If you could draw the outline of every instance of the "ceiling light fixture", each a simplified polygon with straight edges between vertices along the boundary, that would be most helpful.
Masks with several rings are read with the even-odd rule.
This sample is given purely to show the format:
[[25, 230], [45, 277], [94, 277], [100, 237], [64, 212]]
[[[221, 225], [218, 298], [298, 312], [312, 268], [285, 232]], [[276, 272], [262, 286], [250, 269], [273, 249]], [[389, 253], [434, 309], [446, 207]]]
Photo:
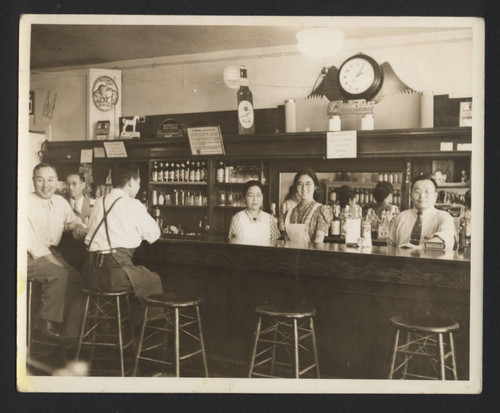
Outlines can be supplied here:
[[335, 55], [342, 50], [343, 46], [344, 33], [339, 30], [327, 27], [314, 27], [301, 30], [296, 35], [298, 42], [297, 47], [300, 52], [307, 56], [321, 59]]

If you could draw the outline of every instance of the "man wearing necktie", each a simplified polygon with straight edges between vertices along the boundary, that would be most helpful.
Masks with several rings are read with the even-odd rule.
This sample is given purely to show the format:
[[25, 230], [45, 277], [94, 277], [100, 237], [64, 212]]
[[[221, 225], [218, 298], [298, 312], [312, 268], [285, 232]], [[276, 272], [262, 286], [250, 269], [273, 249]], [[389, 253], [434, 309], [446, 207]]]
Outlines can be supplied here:
[[[85, 178], [83, 174], [75, 171], [67, 175], [66, 180], [67, 194], [66, 198], [76, 216], [80, 218], [85, 227], [88, 224], [93, 205], [95, 200], [84, 193], [86, 186]], [[86, 257], [86, 247], [82, 239], [75, 239], [71, 231], [64, 231], [59, 245], [57, 249], [69, 264], [78, 271], [81, 271]]]
[[452, 216], [448, 212], [436, 209], [434, 205], [437, 199], [438, 194], [436, 181], [430, 176], [417, 176], [413, 181], [411, 187], [411, 196], [413, 208], [402, 212], [395, 218], [391, 225], [388, 244], [405, 248], [422, 248], [426, 241], [444, 243], [447, 250], [453, 249], [455, 244], [455, 227]]
[[54, 338], [61, 337], [61, 328], [64, 323], [64, 337], [72, 338], [77, 337], [83, 308], [82, 280], [80, 274], [65, 261], [59, 252], [53, 248], [59, 244], [62, 234], [65, 229], [71, 230], [76, 238], [83, 238], [86, 232], [81, 220], [75, 215], [67, 201], [61, 196], [55, 194], [58, 180], [56, 170], [52, 165], [45, 163], [36, 165], [33, 171], [33, 182], [35, 191], [29, 196], [28, 205], [28, 278], [36, 280], [42, 284], [42, 292], [40, 308], [37, 315], [37, 323], [44, 334]]

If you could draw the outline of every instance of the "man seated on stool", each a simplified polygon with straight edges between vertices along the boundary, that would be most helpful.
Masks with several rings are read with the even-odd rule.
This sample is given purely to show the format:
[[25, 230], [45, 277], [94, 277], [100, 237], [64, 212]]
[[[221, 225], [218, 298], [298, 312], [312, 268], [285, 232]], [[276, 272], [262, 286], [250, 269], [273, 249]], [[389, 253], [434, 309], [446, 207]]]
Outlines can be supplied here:
[[30, 194], [28, 202], [28, 278], [36, 280], [42, 284], [42, 293], [40, 310], [37, 315], [37, 322], [43, 333], [54, 338], [61, 337], [61, 325], [65, 320], [65, 337], [74, 338], [78, 336], [83, 308], [82, 280], [80, 274], [63, 259], [60, 253], [53, 248], [59, 244], [64, 228], [70, 229], [76, 238], [83, 238], [86, 233], [81, 221], [73, 212], [67, 201], [61, 196], [55, 194], [58, 180], [56, 169], [51, 165], [46, 163], [36, 165], [33, 171], [33, 180], [35, 192]]
[[[66, 182], [68, 194], [66, 198], [76, 216], [80, 218], [85, 226], [88, 224], [90, 216], [95, 200], [83, 193], [86, 187], [85, 177], [83, 173], [75, 172], [67, 175]], [[78, 271], [81, 271], [86, 255], [86, 246], [82, 240], [76, 240], [72, 235], [70, 231], [65, 231], [62, 236], [61, 241], [58, 247], [58, 250], [70, 265]]]
[[[89, 223], [88, 233], [85, 239], [89, 251], [89, 255], [84, 267], [83, 273], [91, 287], [97, 290], [111, 292], [115, 291], [132, 290], [140, 301], [152, 294], [158, 294], [163, 292], [161, 280], [158, 274], [149, 270], [143, 266], [134, 265], [132, 258], [135, 249], [145, 240], [152, 243], [160, 237], [160, 230], [157, 223], [147, 211], [146, 207], [135, 197], [140, 187], [140, 177], [137, 165], [127, 162], [115, 164], [111, 171], [111, 176], [113, 188], [109, 194], [96, 200]], [[153, 316], [163, 313], [162, 309], [154, 308], [149, 314]]]
[[444, 243], [445, 249], [450, 250], [454, 248], [455, 240], [455, 228], [453, 218], [448, 212], [439, 210], [434, 207], [438, 194], [436, 181], [430, 176], [418, 176], [412, 180], [411, 191], [411, 196], [413, 208], [402, 212], [395, 218], [391, 225], [388, 242], [388, 245], [392, 245], [405, 248], [423, 248], [426, 242], [431, 242]]

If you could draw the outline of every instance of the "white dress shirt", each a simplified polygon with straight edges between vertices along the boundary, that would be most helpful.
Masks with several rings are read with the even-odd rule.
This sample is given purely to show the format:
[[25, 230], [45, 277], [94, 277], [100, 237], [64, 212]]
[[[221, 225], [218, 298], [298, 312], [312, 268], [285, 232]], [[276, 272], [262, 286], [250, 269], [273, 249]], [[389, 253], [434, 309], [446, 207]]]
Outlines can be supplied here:
[[[139, 200], [132, 198], [122, 190], [114, 187], [111, 192], [105, 197], [105, 207], [107, 211], [115, 200], [120, 197], [107, 217], [108, 230], [111, 243], [111, 248], [137, 248], [144, 239], [150, 243], [157, 240], [161, 235], [159, 227], [155, 220], [148, 213], [146, 208]], [[90, 218], [88, 228], [88, 232], [84, 243], [88, 245], [97, 227], [101, 221], [104, 215], [103, 208], [103, 198], [98, 198], [95, 202]], [[110, 249], [106, 233], [104, 222], [100, 227], [90, 246], [89, 251], [106, 251]]]
[[28, 251], [34, 259], [51, 254], [49, 247], [59, 245], [63, 231], [77, 223], [81, 225], [81, 220], [74, 213], [67, 201], [61, 196], [55, 194], [49, 199], [44, 199], [40, 197], [35, 193], [29, 194], [28, 205]]
[[[444, 241], [446, 249], [453, 249], [455, 238], [455, 226], [452, 216], [447, 212], [432, 207], [422, 212], [422, 228], [420, 244], [435, 236], [439, 237]], [[410, 242], [412, 230], [417, 218], [417, 213], [416, 209], [410, 209], [400, 213], [392, 222], [388, 242], [389, 245], [400, 246]]]

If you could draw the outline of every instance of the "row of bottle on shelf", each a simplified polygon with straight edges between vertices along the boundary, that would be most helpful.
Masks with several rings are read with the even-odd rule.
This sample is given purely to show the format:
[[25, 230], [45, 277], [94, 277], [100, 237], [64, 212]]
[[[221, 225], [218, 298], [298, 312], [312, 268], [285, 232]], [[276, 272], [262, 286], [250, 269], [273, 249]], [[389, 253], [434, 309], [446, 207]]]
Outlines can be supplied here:
[[444, 204], [452, 204], [467, 205], [466, 195], [465, 194], [461, 194], [457, 192], [445, 190], [440, 190], [438, 193], [437, 203]]
[[[372, 189], [353, 188], [356, 193], [355, 197], [356, 203], [362, 206], [370, 205], [375, 203], [374, 194]], [[396, 190], [393, 194], [393, 199], [392, 203], [397, 205], [401, 205], [401, 190]], [[330, 203], [335, 203], [337, 200], [337, 194], [334, 189], [329, 194], [329, 199]]]
[[261, 182], [261, 184], [266, 184], [267, 178], [265, 169], [254, 163], [244, 163], [242, 162], [234, 163], [229, 160], [217, 162], [215, 178], [217, 183], [245, 183], [251, 180], [256, 180]]
[[184, 161], [175, 161], [170, 162], [166, 161], [154, 161], [151, 172], [151, 182], [206, 182], [208, 176], [206, 162], [204, 161], [199, 161], [188, 160]]
[[176, 206], [207, 206], [207, 196], [201, 191], [187, 191], [183, 189], [174, 189], [170, 192], [166, 192], [154, 190], [151, 192], [150, 205], [153, 206], [173, 205]]
[[180, 223], [176, 224], [170, 224], [164, 222], [163, 215], [159, 207], [154, 207], [152, 213], [155, 220], [163, 234], [184, 235], [192, 236], [195, 235], [201, 236], [202, 235], [207, 235], [210, 228], [208, 217], [204, 216], [203, 218], [198, 221], [197, 228], [187, 228], [183, 227]]

